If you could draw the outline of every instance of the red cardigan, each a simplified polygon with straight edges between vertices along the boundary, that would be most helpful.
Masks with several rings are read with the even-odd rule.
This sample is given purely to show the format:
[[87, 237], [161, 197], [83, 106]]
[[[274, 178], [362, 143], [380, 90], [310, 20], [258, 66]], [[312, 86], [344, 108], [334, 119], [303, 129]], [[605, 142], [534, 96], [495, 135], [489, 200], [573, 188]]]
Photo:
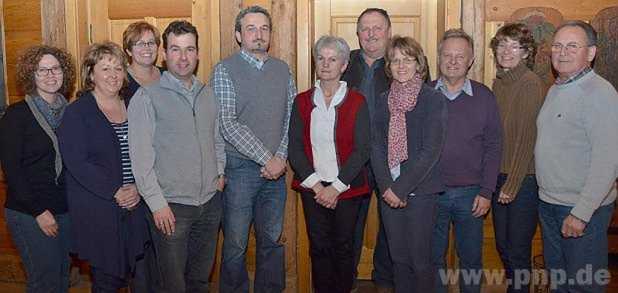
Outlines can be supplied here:
[[[339, 170], [339, 180], [350, 185], [350, 189], [340, 194], [338, 199], [346, 199], [363, 195], [370, 193], [367, 176], [366, 162], [369, 158], [369, 119], [367, 107], [363, 95], [349, 88], [341, 104], [336, 106], [335, 139], [335, 145]], [[300, 185], [302, 181], [314, 172], [312, 148], [310, 135], [311, 115], [314, 108], [313, 97], [314, 87], [298, 95], [294, 102], [290, 124], [290, 151], [289, 160], [296, 173], [292, 185], [295, 190], [312, 191]], [[356, 162], [349, 161], [350, 157]]]

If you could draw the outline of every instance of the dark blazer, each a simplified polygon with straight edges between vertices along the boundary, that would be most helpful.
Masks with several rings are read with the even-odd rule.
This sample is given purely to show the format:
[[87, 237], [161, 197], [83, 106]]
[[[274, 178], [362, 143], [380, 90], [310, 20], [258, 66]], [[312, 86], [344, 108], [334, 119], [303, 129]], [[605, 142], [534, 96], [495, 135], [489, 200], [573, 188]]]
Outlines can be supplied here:
[[53, 215], [67, 213], [67, 204], [62, 175], [56, 180], [55, 160], [56, 152], [51, 138], [37, 121], [26, 101], [20, 101], [8, 107], [6, 113], [0, 121], [0, 159], [8, 186], [6, 204], [7, 208], [36, 217], [46, 210], [50, 210]]
[[447, 111], [446, 98], [439, 92], [424, 84], [419, 94], [416, 106], [413, 110], [406, 113], [406, 121], [408, 148], [408, 159], [401, 163], [401, 175], [393, 182], [388, 163], [388, 134], [390, 115], [388, 108], [388, 92], [384, 92], [376, 104], [376, 110], [372, 132], [372, 149], [371, 162], [378, 186], [381, 193], [385, 192], [389, 187], [401, 199], [406, 200], [409, 194], [413, 193], [417, 195], [432, 194], [444, 191], [445, 188], [437, 166], [446, 136]]
[[62, 124], [58, 130], [59, 144], [64, 161], [69, 211], [72, 221], [72, 248], [81, 258], [89, 261], [91, 265], [115, 276], [125, 277], [129, 266], [133, 267], [136, 256], [143, 254], [146, 231], [145, 207], [142, 201], [136, 209], [130, 212], [119, 207], [113, 197], [122, 184], [122, 173], [120, 147], [115, 131], [105, 116], [99, 109], [91, 92], [87, 92], [67, 107]]

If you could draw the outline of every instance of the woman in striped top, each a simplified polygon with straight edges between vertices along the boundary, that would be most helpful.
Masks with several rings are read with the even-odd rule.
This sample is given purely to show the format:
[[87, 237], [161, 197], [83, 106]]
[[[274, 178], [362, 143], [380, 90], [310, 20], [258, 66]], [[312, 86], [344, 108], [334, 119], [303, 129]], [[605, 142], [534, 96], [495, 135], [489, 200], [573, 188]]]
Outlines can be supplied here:
[[[128, 151], [128, 121], [125, 101], [120, 97], [119, 92], [126, 84], [126, 57], [119, 46], [110, 42], [92, 45], [86, 54], [81, 66], [82, 82], [79, 98], [66, 108], [65, 119], [59, 130], [59, 146], [65, 162], [67, 194], [70, 215], [74, 223], [72, 227], [73, 248], [80, 258], [88, 261], [91, 265], [92, 281], [92, 292], [115, 292], [119, 289], [127, 286], [135, 270], [140, 264], [143, 257], [146, 234], [145, 206], [141, 200], [134, 183]], [[136, 286], [145, 286], [143, 278], [137, 278], [133, 283]], [[139, 287], [131, 291], [142, 292]]]

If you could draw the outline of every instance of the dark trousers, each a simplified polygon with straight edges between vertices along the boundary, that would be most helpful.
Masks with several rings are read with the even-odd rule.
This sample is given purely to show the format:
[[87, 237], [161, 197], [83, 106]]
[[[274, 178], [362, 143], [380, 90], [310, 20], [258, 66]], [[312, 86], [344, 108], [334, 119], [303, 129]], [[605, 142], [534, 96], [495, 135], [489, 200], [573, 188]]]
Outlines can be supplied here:
[[435, 269], [432, 258], [432, 241], [433, 229], [436, 216], [437, 194], [419, 195], [408, 197], [406, 208], [394, 209], [385, 204], [381, 205], [381, 210], [388, 244], [393, 265], [394, 287], [396, 293], [420, 293], [435, 292], [434, 285]]
[[356, 221], [362, 200], [370, 195], [338, 201], [336, 208], [332, 210], [319, 205], [314, 199], [315, 193], [311, 192], [302, 192], [301, 197], [310, 244], [310, 252], [312, 267], [312, 278], [315, 293], [348, 293], [352, 288], [356, 271], [353, 246]]
[[[383, 223], [380, 206], [384, 203], [378, 191], [376, 190], [378, 209], [378, 233], [374, 249], [372, 278], [377, 287], [392, 288], [393, 286], [393, 271], [391, 257], [389, 253], [386, 235]], [[363, 245], [363, 240], [365, 227], [368, 214], [371, 196], [363, 199], [358, 215], [355, 226], [354, 244], [355, 258], [355, 264], [354, 266], [356, 269], [360, 261]]]
[[127, 286], [127, 280], [114, 275], [108, 274], [102, 270], [96, 267], [90, 266], [91, 276], [91, 293], [117, 293], [119, 289]]
[[496, 241], [496, 247], [499, 254], [505, 270], [505, 274], [508, 286], [507, 293], [529, 293], [530, 282], [522, 282], [522, 280], [529, 279], [523, 276], [532, 276], [531, 253], [532, 255], [532, 242], [538, 223], [538, 207], [539, 203], [538, 194], [538, 188], [535, 175], [529, 175], [524, 177], [519, 190], [514, 200], [507, 204], [502, 204], [497, 201], [501, 189], [507, 178], [507, 174], [500, 174], [497, 183], [497, 188], [492, 201], [492, 207], [494, 230]]
[[222, 213], [222, 204], [221, 193], [217, 192], [213, 198], [201, 206], [193, 206], [170, 203], [169, 205], [175, 217], [175, 232], [168, 236], [159, 231], [154, 224], [152, 215], [148, 215], [149, 227], [152, 235], [153, 249], [147, 251], [147, 261], [150, 267], [150, 273], [155, 276], [152, 285], [154, 292], [172, 292], [176, 293], [191, 292], [208, 292], [208, 282], [214, 261], [217, 239]]

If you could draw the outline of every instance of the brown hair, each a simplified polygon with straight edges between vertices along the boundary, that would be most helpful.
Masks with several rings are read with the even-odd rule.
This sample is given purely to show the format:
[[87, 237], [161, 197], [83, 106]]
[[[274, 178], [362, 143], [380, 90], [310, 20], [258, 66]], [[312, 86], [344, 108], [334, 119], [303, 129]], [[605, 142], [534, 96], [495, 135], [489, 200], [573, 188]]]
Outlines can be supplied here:
[[[491, 39], [490, 46], [492, 50], [494, 55], [495, 60], [497, 55], [496, 51], [498, 46], [502, 41], [506, 41], [507, 38], [518, 42], [522, 47], [529, 55], [525, 58], [526, 66], [531, 69], [533, 68], [535, 62], [535, 58], [537, 47], [532, 33], [524, 23], [511, 23], [503, 25], [497, 32], [495, 36]], [[496, 60], [496, 64], [499, 65]]]
[[411, 37], [395, 35], [391, 39], [387, 45], [385, 57], [386, 64], [385, 67], [386, 75], [390, 78], [392, 78], [392, 73], [390, 69], [391, 60], [394, 53], [394, 49], [398, 49], [405, 55], [415, 58], [418, 65], [416, 68], [417, 73], [421, 74], [421, 79], [425, 79], [428, 73], [427, 65], [421, 45], [415, 40]]
[[161, 42], [160, 34], [158, 29], [152, 25], [144, 21], [137, 21], [129, 25], [123, 33], [123, 49], [126, 54], [129, 55], [129, 53], [132, 49], [134, 44], [139, 41], [139, 40], [143, 34], [149, 31], [153, 33], [156, 45], [159, 47]]
[[58, 91], [66, 97], [68, 97], [73, 87], [75, 78], [75, 69], [72, 57], [67, 51], [54, 47], [43, 45], [37, 45], [27, 49], [18, 59], [17, 68], [17, 82], [22, 88], [26, 94], [33, 95], [38, 95], [35, 79], [35, 73], [38, 69], [39, 62], [43, 57], [45, 55], [51, 55], [57, 59], [62, 69], [63, 75], [63, 80], [62, 85]]
[[[81, 77], [80, 89], [78, 96], [86, 92], [91, 91], [96, 87], [91, 77], [95, 65], [105, 57], [110, 56], [119, 60], [125, 72], [127, 69], [127, 57], [118, 44], [106, 40], [105, 42], [92, 44], [88, 49], [82, 61], [81, 70], [80, 69]], [[126, 74], [123, 83], [123, 88], [127, 86], [128, 82]]]

